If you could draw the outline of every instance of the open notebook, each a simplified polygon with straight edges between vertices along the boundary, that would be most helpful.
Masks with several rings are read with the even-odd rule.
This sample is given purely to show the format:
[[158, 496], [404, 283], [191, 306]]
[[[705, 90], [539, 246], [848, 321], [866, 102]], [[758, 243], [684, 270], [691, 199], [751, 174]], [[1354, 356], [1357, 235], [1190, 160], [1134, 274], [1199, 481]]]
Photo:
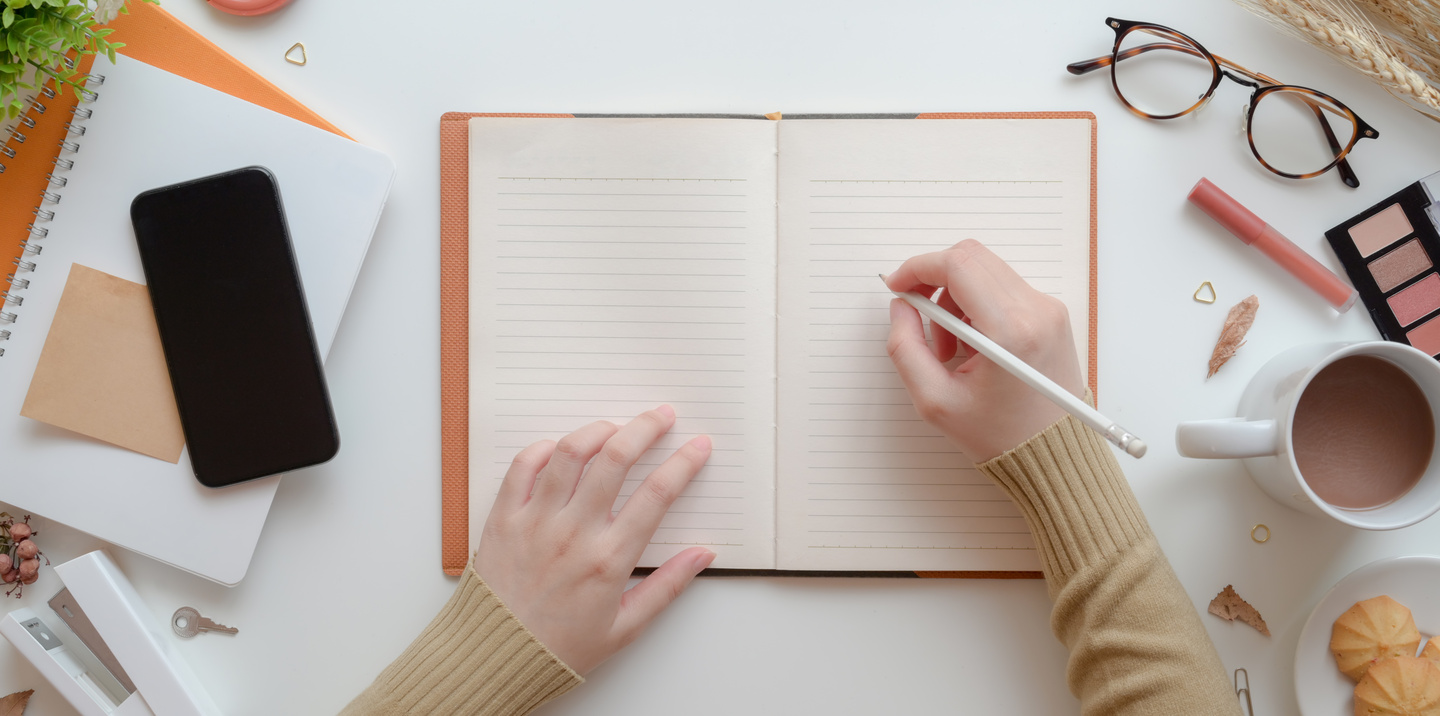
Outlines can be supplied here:
[[713, 457], [667, 515], [640, 565], [653, 566], [691, 544], [717, 551], [716, 568], [800, 570], [1036, 570], [1039, 563], [1021, 513], [942, 436], [918, 418], [885, 352], [890, 295], [877, 277], [909, 257], [972, 237], [987, 243], [1040, 290], [1060, 297], [1070, 308], [1082, 364], [1094, 375], [1094, 119], [1088, 113], [922, 121], [889, 119], [477, 118], [469, 119], [469, 432], [471, 549], [509, 461], [525, 444], [560, 436], [595, 418], [622, 421], [659, 403], [671, 403], [679, 416], [673, 432], [632, 471], [620, 503], [667, 452], [698, 433], [714, 437]]

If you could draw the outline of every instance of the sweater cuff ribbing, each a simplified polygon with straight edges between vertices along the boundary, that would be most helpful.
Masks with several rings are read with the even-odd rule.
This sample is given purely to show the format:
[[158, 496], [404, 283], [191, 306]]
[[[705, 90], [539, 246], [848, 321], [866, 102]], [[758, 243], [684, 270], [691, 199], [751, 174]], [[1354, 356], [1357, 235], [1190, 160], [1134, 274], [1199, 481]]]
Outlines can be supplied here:
[[1078, 570], [1113, 556], [1152, 533], [1110, 447], [1102, 437], [1073, 416], [1066, 416], [1032, 438], [1002, 455], [976, 467], [999, 483], [1021, 510], [1034, 537], [1052, 598]]
[[429, 625], [399, 657], [377, 677], [374, 683], [341, 714], [473, 714], [487, 716], [509, 716], [527, 713], [584, 681], [527, 630], [474, 571], [473, 564], [468, 565], [452, 598]]

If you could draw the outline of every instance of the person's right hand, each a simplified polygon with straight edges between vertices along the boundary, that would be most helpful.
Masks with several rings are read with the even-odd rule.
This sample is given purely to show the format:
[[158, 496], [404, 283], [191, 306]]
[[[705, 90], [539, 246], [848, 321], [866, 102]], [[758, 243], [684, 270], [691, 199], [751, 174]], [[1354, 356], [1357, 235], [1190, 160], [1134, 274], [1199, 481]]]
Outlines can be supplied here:
[[[920, 415], [955, 441], [970, 459], [978, 464], [998, 456], [1031, 438], [1067, 413], [996, 364], [956, 341], [955, 337], [932, 323], [933, 347], [927, 344], [919, 312], [897, 297], [890, 305], [891, 327], [887, 349]], [[1067, 309], [1059, 300], [1035, 290], [1005, 262], [977, 241], [966, 240], [949, 249], [911, 258], [885, 280], [892, 290], [915, 291], [929, 296], [944, 291], [933, 300], [1078, 397], [1084, 397], [1085, 384], [1077, 359]], [[944, 365], [963, 348], [965, 359], [952, 369]]]

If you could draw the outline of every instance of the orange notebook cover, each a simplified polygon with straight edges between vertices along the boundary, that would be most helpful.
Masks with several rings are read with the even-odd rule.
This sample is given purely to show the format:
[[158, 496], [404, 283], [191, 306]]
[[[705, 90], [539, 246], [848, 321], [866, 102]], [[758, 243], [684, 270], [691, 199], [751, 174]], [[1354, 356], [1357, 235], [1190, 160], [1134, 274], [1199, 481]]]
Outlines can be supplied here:
[[[108, 26], [116, 31], [109, 39], [126, 44], [119, 53], [347, 138], [343, 132], [158, 6], [146, 3], [129, 3], [130, 12], [119, 16]], [[47, 177], [67, 135], [66, 126], [78, 101], [72, 91], [56, 92], [54, 97], [41, 96], [20, 119], [11, 121], [20, 136], [7, 134], [0, 162], [0, 240], [0, 255], [7, 274], [13, 273], [15, 263], [22, 260], [23, 246], [49, 184]], [[81, 71], [102, 74], [108, 60], [86, 57], [80, 64]], [[8, 277], [3, 287], [9, 289]]]
[[[469, 559], [469, 178], [469, 119], [475, 117], [498, 117], [575, 118], [571, 114], [481, 113], [450, 112], [443, 115], [440, 124], [441, 223], [440, 244], [442, 495], [442, 568], [447, 575], [460, 575]], [[1094, 114], [1086, 112], [1028, 112], [1020, 113], [927, 113], [909, 116], [919, 119], [1090, 119], [1090, 219], [1089, 267], [1090, 277], [1088, 354], [1092, 368], [1089, 386], [1098, 397], [1097, 367], [1097, 221], [1096, 130]], [[915, 576], [929, 578], [1043, 578], [1039, 571], [923, 571], [911, 572], [864, 573], [868, 576]], [[711, 570], [725, 573], [836, 576], [836, 572], [797, 572], [773, 570]], [[780, 119], [779, 115], [766, 115], [771, 119]]]

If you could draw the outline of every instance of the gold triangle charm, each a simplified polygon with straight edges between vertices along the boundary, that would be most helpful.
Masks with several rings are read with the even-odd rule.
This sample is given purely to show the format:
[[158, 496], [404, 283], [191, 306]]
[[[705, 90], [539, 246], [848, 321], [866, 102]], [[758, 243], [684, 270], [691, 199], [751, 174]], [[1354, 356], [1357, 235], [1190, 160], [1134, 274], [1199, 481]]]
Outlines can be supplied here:
[[[308, 60], [305, 47], [303, 43], [297, 41], [284, 55], [286, 61], [296, 65], [303, 66], [307, 64]], [[299, 49], [299, 60], [291, 56]]]
[[[1199, 286], [1193, 296], [1194, 300], [1201, 303], [1212, 304], [1216, 302], [1217, 298], [1215, 291], [1211, 282], [1207, 281]], [[1204, 291], [1208, 291], [1208, 298], [1201, 296]]]

